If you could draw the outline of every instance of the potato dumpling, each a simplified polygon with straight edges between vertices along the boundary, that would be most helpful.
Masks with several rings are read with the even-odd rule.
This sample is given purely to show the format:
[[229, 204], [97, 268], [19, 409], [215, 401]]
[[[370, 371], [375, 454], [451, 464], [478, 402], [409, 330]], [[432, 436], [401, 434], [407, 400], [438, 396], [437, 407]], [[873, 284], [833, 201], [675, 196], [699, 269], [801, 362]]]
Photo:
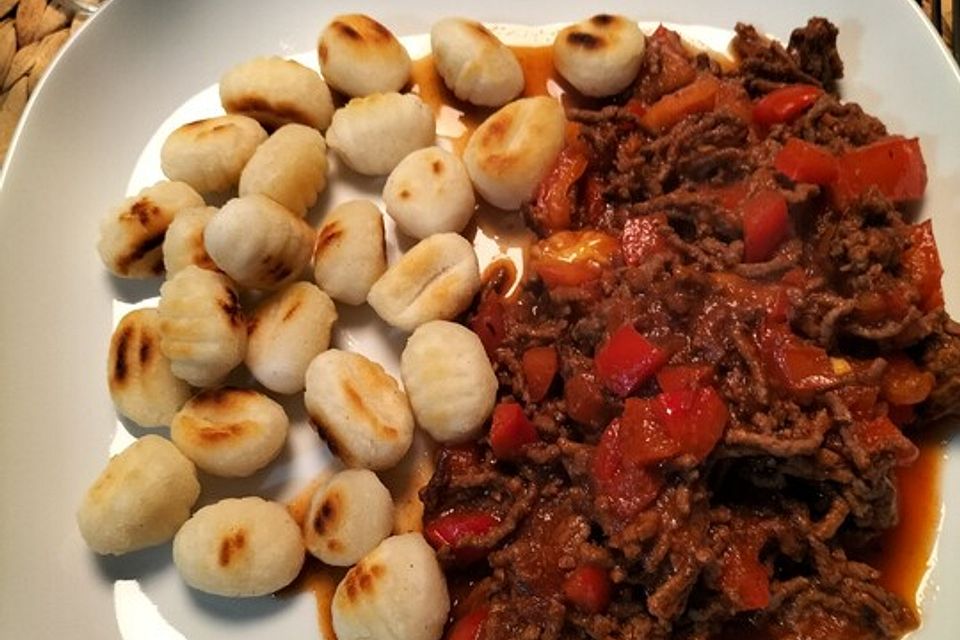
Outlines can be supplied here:
[[200, 206], [181, 210], [172, 221], [168, 229], [162, 245], [163, 262], [168, 278], [189, 265], [195, 265], [201, 268], [211, 270], [217, 270], [217, 266], [206, 252], [203, 236], [206, 225], [217, 211], [216, 207]]
[[411, 335], [402, 354], [401, 363], [402, 380], [418, 425], [440, 443], [460, 442], [476, 436], [495, 405], [498, 382], [482, 344], [477, 335], [462, 325], [446, 321], [433, 321], [422, 325]]
[[143, 427], [168, 426], [174, 415], [193, 394], [192, 387], [172, 374], [170, 361], [162, 354], [160, 346], [161, 339], [159, 314], [155, 308], [133, 310], [123, 317], [115, 329], [110, 343], [108, 359], [108, 384], [112, 400], [120, 413]]
[[462, 231], [473, 215], [476, 202], [470, 178], [461, 160], [455, 155], [437, 147], [428, 147], [413, 152], [404, 158], [390, 174], [383, 189], [383, 197], [387, 212], [403, 232], [415, 238], [422, 239], [437, 233]]
[[225, 115], [192, 122], [181, 126], [168, 136], [161, 149], [161, 165], [163, 172], [168, 178], [185, 182], [201, 193], [217, 193], [227, 191], [237, 186], [243, 168], [253, 154], [257, 146], [267, 139], [267, 133], [256, 120], [242, 115]]
[[386, 539], [347, 573], [336, 589], [332, 603], [332, 623], [338, 640], [439, 640], [451, 606], [445, 579], [432, 549], [420, 533], [409, 533]]
[[524, 88], [524, 74], [516, 55], [485, 27], [477, 21], [460, 18], [445, 18], [434, 24], [430, 33], [431, 46], [437, 69], [445, 84], [459, 99], [481, 106], [498, 107], [517, 97]]
[[97, 248], [103, 263], [111, 273], [120, 277], [145, 278], [162, 274], [164, 269], [164, 259], [161, 247], [169, 227], [181, 210], [204, 205], [203, 198], [186, 183], [161, 181], [140, 191], [137, 196], [128, 198], [110, 212], [101, 224], [99, 242]]
[[454, 318], [467, 308], [480, 287], [479, 267], [475, 251], [469, 241], [454, 233], [445, 233], [431, 236], [415, 245], [381, 276], [368, 293], [368, 302], [382, 319], [393, 326], [409, 331], [428, 321], [440, 319], [447, 320]]
[[486, 201], [500, 209], [515, 210], [532, 197], [534, 190], [551, 168], [563, 146], [566, 122], [562, 106], [552, 98], [541, 96], [518, 100], [507, 105], [488, 117], [473, 133], [463, 154], [463, 159], [475, 188]]
[[377, 93], [361, 98], [354, 98], [344, 107], [336, 111], [327, 134], [327, 142], [345, 164], [355, 171], [365, 175], [385, 175], [394, 169], [404, 157], [417, 149], [434, 145], [436, 123], [433, 110], [414, 94]]
[[223, 477], [247, 477], [264, 467], [276, 458], [286, 441], [289, 425], [289, 419], [281, 406], [267, 396], [251, 389], [220, 388], [203, 391], [190, 399], [174, 417], [171, 424], [171, 438], [175, 445], [200, 469], [210, 474]]
[[192, 588], [211, 594], [234, 597], [252, 597], [270, 594], [290, 584], [299, 574], [305, 555], [300, 529], [284, 506], [255, 497], [225, 499], [198, 510], [177, 532], [173, 545], [173, 561], [183, 579]]
[[301, 124], [288, 124], [279, 128], [262, 144], [258, 147], [241, 173], [239, 184], [239, 195], [244, 196], [257, 193], [265, 195], [300, 216], [305, 216], [309, 208], [314, 205], [327, 183], [327, 169], [326, 146], [322, 136], [317, 130]]
[[351, 566], [372, 550], [384, 539], [390, 535], [393, 526], [394, 508], [390, 492], [373, 472], [363, 469], [349, 469], [337, 473], [314, 493], [304, 526], [305, 543], [309, 552], [325, 563], [336, 566]]
[[248, 344], [245, 361], [253, 376], [267, 388], [278, 393], [291, 394], [304, 390], [306, 369], [315, 356], [328, 348], [333, 324], [337, 319], [337, 310], [331, 298], [315, 285], [307, 282], [296, 282], [265, 300], [256, 308], [248, 325]]
[[258, 57], [234, 66], [220, 78], [219, 93], [222, 105], [227, 113], [243, 115], [255, 119], [269, 131], [289, 123], [299, 123], [322, 131], [328, 126], [334, 110], [332, 98], [329, 88], [317, 72], [295, 61], [273, 56], [269, 57]]
[[611, 96], [627, 88], [636, 78], [640, 68], [645, 47], [645, 38], [636, 22], [619, 15], [599, 14], [579, 23], [569, 26], [558, 33], [553, 45], [554, 63], [559, 73], [579, 91], [587, 96], [598, 97]]
[[200, 487], [193, 464], [169, 441], [157, 435], [145, 435], [109, 460], [105, 468], [86, 493], [77, 513], [79, 530], [88, 546], [96, 553], [118, 555], [157, 545], [171, 539], [190, 514], [190, 509], [199, 497]]
[[375, 204], [366, 200], [354, 200], [340, 204], [326, 215], [318, 232], [314, 250], [314, 277], [317, 284], [334, 299], [352, 305], [358, 305], [364, 303], [371, 287], [387, 268], [383, 219], [382, 214]]
[[160, 321], [161, 351], [171, 362], [171, 371], [179, 378], [197, 387], [209, 387], [218, 383], [243, 360], [247, 341], [246, 323], [241, 310], [237, 292], [231, 280], [222, 274], [190, 265], [180, 271], [161, 286], [158, 310]]
[[396, 381], [378, 364], [359, 354], [333, 349], [320, 353], [311, 363], [306, 374], [305, 404], [308, 415], [331, 450], [349, 467], [382, 470], [394, 466], [404, 455], [412, 443], [414, 422], [407, 398]]
[[229, 200], [207, 225], [204, 234], [205, 248], [217, 266], [241, 287], [265, 290], [276, 289], [298, 278], [309, 263], [315, 237], [313, 228], [297, 215], [264, 195], [254, 194]]
[[359, 14], [348, 14], [335, 17], [322, 31], [318, 45], [318, 55], [321, 72], [329, 85], [349, 96], [356, 97], [381, 92], [398, 91], [404, 87], [410, 78], [412, 64], [408, 53], [389, 29], [367, 15]]

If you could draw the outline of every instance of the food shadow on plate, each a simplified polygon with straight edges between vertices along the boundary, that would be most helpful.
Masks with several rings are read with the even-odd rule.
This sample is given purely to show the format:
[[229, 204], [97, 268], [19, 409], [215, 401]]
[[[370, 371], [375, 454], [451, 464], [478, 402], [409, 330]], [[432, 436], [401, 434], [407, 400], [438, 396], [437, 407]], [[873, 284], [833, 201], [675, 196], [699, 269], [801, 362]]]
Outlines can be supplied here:
[[106, 580], [113, 582], [119, 580], [145, 580], [169, 568], [172, 564], [172, 544], [168, 542], [163, 544], [118, 556], [91, 554], [97, 567], [99, 574]]
[[123, 278], [104, 272], [104, 276], [109, 280], [109, 287], [115, 299], [121, 302], [129, 304], [135, 304], [159, 295], [160, 286], [163, 282], [163, 277], [156, 277], [143, 279], [135, 278]]
[[258, 597], [238, 598], [219, 596], [205, 593], [191, 588], [184, 583], [183, 587], [189, 594], [190, 600], [205, 613], [215, 617], [222, 622], [230, 624], [241, 624], [250, 620], [267, 618], [280, 613], [289, 607], [295, 602], [294, 598], [271, 595]]

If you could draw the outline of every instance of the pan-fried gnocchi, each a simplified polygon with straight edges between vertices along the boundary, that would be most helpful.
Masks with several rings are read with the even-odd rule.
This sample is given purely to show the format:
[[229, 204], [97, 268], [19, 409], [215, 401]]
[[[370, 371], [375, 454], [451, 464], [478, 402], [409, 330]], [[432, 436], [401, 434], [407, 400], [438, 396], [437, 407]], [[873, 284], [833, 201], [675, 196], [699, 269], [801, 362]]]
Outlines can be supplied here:
[[133, 310], [123, 317], [114, 331], [110, 344], [108, 360], [108, 384], [112, 400], [120, 413], [143, 427], [156, 427], [169, 425], [175, 414], [193, 394], [192, 387], [172, 374], [170, 361], [162, 354], [160, 347], [161, 336], [159, 316], [155, 308]]
[[481, 286], [477, 256], [470, 242], [454, 232], [431, 236], [415, 245], [374, 284], [368, 295], [368, 302], [382, 319], [391, 325], [407, 331], [412, 331], [425, 322], [439, 319], [448, 320], [455, 317], [467, 308]]
[[209, 207], [199, 206], [181, 210], [175, 217], [168, 228], [162, 246], [163, 260], [167, 278], [171, 277], [187, 266], [194, 265], [204, 269], [217, 270], [217, 266], [207, 253], [204, 244], [203, 235], [206, 225], [217, 211], [216, 207]]
[[359, 354], [331, 349], [318, 355], [308, 367], [304, 400], [308, 415], [332, 451], [349, 467], [382, 470], [394, 466], [404, 455], [412, 443], [414, 422], [407, 398], [396, 381], [379, 365]]
[[420, 533], [410, 533], [387, 538], [348, 572], [336, 589], [332, 604], [332, 624], [338, 640], [368, 640], [373, 638], [387, 640], [439, 640], [450, 609], [450, 601], [445, 579], [433, 551]]
[[524, 73], [516, 55], [485, 27], [478, 22], [461, 18], [446, 18], [435, 23], [430, 32], [431, 47], [437, 69], [445, 84], [458, 98], [480, 106], [499, 107], [517, 97], [524, 88]]
[[192, 122], [180, 127], [168, 136], [161, 149], [161, 165], [163, 172], [169, 179], [186, 182], [201, 193], [221, 193], [236, 187], [242, 170], [260, 144], [267, 139], [267, 133], [257, 121], [246, 116], [231, 114]]
[[320, 193], [325, 189], [327, 182], [327, 169], [326, 146], [322, 136], [317, 130], [301, 124], [288, 124], [279, 128], [262, 144], [258, 147], [243, 170], [239, 180], [239, 196], [244, 196], [257, 193], [265, 195], [302, 217], [316, 202]]
[[340, 204], [326, 215], [318, 232], [314, 250], [314, 278], [317, 284], [334, 299], [352, 305], [365, 303], [369, 290], [387, 268], [384, 233], [383, 217], [376, 205], [366, 200], [352, 200]]
[[336, 566], [351, 566], [372, 550], [384, 539], [389, 536], [393, 526], [394, 508], [390, 492], [373, 472], [363, 469], [349, 469], [337, 473], [314, 493], [304, 526], [305, 543], [309, 552], [325, 563]]
[[377, 93], [361, 98], [355, 98], [334, 113], [331, 125], [327, 132], [327, 142], [345, 164], [355, 171], [365, 175], [386, 175], [395, 168], [403, 158], [417, 149], [433, 145], [435, 138], [436, 120], [432, 109], [414, 94], [386, 93]]
[[559, 73], [579, 91], [587, 96], [598, 97], [610, 96], [619, 93], [631, 84], [639, 72], [645, 47], [645, 37], [635, 22], [618, 15], [599, 14], [559, 31], [553, 45], [554, 63]]
[[380, 92], [398, 91], [406, 85], [410, 77], [412, 63], [407, 52], [390, 30], [369, 16], [361, 14], [348, 14], [335, 17], [322, 31], [318, 45], [318, 55], [321, 71], [327, 82], [337, 90], [351, 97], [364, 96]]
[[109, 460], [105, 468], [85, 494], [77, 514], [77, 522], [81, 533], [88, 546], [96, 553], [118, 555], [157, 545], [171, 539], [190, 514], [190, 509], [199, 497], [200, 487], [193, 464], [169, 441], [157, 435], [145, 435]]
[[255, 597], [275, 592], [291, 583], [297, 576], [303, 564], [305, 554], [299, 528], [284, 506], [255, 497], [225, 499], [198, 510], [178, 531], [173, 543], [173, 560], [183, 580], [193, 588], [211, 594], [236, 597]]
[[97, 249], [104, 264], [113, 275], [131, 278], [146, 278], [162, 274], [164, 269], [164, 258], [161, 248], [170, 225], [181, 210], [204, 205], [203, 198], [186, 183], [161, 181], [140, 191], [137, 196], [128, 198], [110, 212], [101, 224], [99, 241]]
[[264, 467], [276, 458], [286, 441], [289, 425], [289, 419], [281, 406], [267, 396], [250, 389], [218, 388], [203, 391], [190, 399], [174, 417], [171, 424], [171, 438], [174, 444], [200, 469], [210, 474], [225, 477], [247, 477]]
[[264, 301], [255, 309], [248, 327], [248, 345], [245, 362], [255, 378], [267, 388], [278, 393], [291, 394], [304, 390], [306, 369], [315, 356], [328, 348], [333, 325], [337, 319], [336, 307], [330, 297], [315, 285], [307, 282], [295, 282]]
[[328, 126], [334, 110], [332, 98], [329, 88], [317, 72], [297, 62], [275, 56], [258, 57], [237, 65], [226, 72], [220, 79], [219, 88], [220, 100], [226, 112], [253, 118], [269, 131], [290, 123], [299, 123], [322, 131]]
[[498, 382], [480, 339], [472, 331], [457, 323], [437, 320], [421, 325], [410, 337], [402, 354], [401, 367], [402, 380], [418, 425], [440, 443], [461, 442], [477, 435], [494, 408]]
[[563, 109], [557, 101], [548, 97], [540, 96], [514, 101], [491, 115], [475, 130], [467, 144], [463, 159], [475, 188], [486, 201], [501, 209], [514, 210], [531, 198], [535, 189], [550, 169], [563, 146], [566, 123]]
[[217, 384], [236, 366], [243, 361], [247, 340], [246, 324], [240, 307], [238, 294], [231, 280], [222, 274], [190, 265], [180, 271], [161, 286], [158, 310], [160, 321], [161, 351], [170, 361], [173, 374], [196, 387], [208, 387]]
[[315, 234], [307, 222], [281, 205], [261, 194], [253, 194], [229, 200], [206, 226], [204, 233], [205, 248], [218, 267], [242, 287], [265, 290], [275, 289], [300, 277], [309, 262], [313, 247]]
[[387, 212], [403, 232], [415, 238], [422, 239], [437, 233], [462, 231], [473, 215], [476, 202], [470, 178], [461, 160], [455, 155], [438, 147], [428, 147], [413, 152], [404, 158], [390, 174], [383, 189], [383, 197]]

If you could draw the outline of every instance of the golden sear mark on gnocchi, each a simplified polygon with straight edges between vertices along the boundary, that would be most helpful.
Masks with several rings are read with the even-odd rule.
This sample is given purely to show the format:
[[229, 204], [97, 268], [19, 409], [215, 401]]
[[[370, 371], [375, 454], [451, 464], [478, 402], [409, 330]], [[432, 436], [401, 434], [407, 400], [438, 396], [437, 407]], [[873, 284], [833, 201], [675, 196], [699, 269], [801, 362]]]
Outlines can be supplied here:
[[390, 440], [395, 440], [399, 436], [397, 429], [384, 423], [376, 413], [371, 410], [364, 401], [363, 397], [354, 387], [349, 380], [344, 380], [340, 386], [346, 398], [346, 402], [352, 409], [366, 420], [374, 430], [377, 436]]
[[161, 212], [161, 209], [147, 197], [143, 197], [136, 200], [130, 207], [128, 211], [125, 212], [120, 216], [124, 219], [136, 219], [140, 225], [146, 228], [156, 219]]
[[237, 408], [243, 406], [242, 400], [258, 396], [258, 394], [255, 390], [230, 387], [222, 387], [203, 391], [190, 400], [190, 406], [196, 410], [211, 409], [221, 410], [225, 408]]
[[431, 164], [431, 168], [433, 172], [438, 175], [442, 174], [444, 169], [444, 163], [439, 159], [435, 159]]
[[128, 360], [128, 349], [133, 337], [134, 331], [134, 327], [128, 325], [124, 327], [122, 331], [116, 336], [116, 351], [115, 360], [111, 369], [111, 375], [110, 380], [111, 386], [122, 386], [125, 382], [129, 373]]
[[345, 589], [348, 600], [353, 601], [359, 600], [362, 595], [372, 594], [375, 590], [376, 581], [382, 577], [386, 572], [384, 567], [378, 564], [374, 564], [369, 566], [363, 560], [349, 572], [345, 578]]
[[232, 290], [227, 290], [227, 300], [218, 300], [219, 307], [225, 314], [228, 318], [232, 326], [242, 326], [245, 322], [238, 294]]
[[293, 300], [289, 307], [284, 314], [282, 318], [281, 322], [287, 322], [301, 309], [303, 300], [297, 299]]
[[308, 418], [317, 430], [319, 436], [327, 445], [332, 455], [338, 457], [346, 463], [351, 464], [354, 459], [349, 453], [349, 451], [337, 438], [334, 432], [328, 428], [320, 417], [308, 411]]
[[604, 27], [609, 25], [617, 21], [617, 17], [609, 14], [599, 14], [590, 18], [590, 22], [600, 27]]
[[259, 431], [259, 425], [252, 421], [245, 421], [223, 424], [182, 414], [179, 419], [188, 436], [197, 445], [203, 447], [213, 447], [227, 445], [238, 439], [246, 439], [253, 433]]
[[227, 102], [225, 107], [228, 112], [242, 114], [254, 118], [262, 123], [266, 121], [271, 127], [275, 128], [286, 122], [293, 122], [310, 125], [310, 116], [296, 105], [285, 101], [271, 101], [256, 95], [244, 95]]
[[319, 255], [340, 238], [343, 234], [343, 229], [337, 220], [324, 225], [317, 236], [316, 245], [314, 251], [315, 255]]
[[572, 31], [567, 36], [567, 40], [569, 44], [589, 50], [598, 49], [605, 45], [605, 41], [602, 39], [592, 34], [581, 31]]
[[227, 567], [235, 557], [243, 551], [246, 545], [246, 532], [242, 529], [237, 529], [222, 538], [220, 546], [218, 559], [221, 567]]
[[350, 17], [356, 26], [340, 20], [336, 20], [331, 23], [330, 27], [344, 36], [360, 44], [376, 45], [385, 42], [390, 42], [393, 38], [391, 33], [385, 26], [373, 19], [363, 15], [355, 15]]
[[465, 25], [475, 33], [485, 39], [499, 43], [499, 41], [482, 23], [475, 21], [471, 21], [465, 21]]
[[318, 534], [323, 534], [329, 525], [336, 523], [340, 516], [341, 511], [339, 493], [331, 492], [324, 500], [317, 512], [312, 523], [314, 531]]

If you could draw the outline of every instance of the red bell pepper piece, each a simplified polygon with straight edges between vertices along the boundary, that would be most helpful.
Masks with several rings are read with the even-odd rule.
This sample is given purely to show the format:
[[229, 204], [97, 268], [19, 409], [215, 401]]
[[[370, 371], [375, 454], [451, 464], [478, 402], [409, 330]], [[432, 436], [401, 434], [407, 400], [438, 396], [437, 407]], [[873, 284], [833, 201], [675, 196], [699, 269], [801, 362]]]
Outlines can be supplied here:
[[610, 603], [612, 591], [612, 584], [608, 572], [598, 566], [590, 564], [586, 564], [576, 567], [565, 579], [563, 585], [563, 592], [566, 600], [576, 608], [586, 613], [593, 614], [601, 613], [606, 610]]
[[494, 454], [498, 459], [505, 460], [516, 459], [524, 446], [540, 441], [536, 428], [525, 415], [520, 405], [514, 402], [502, 402], [495, 407], [489, 436], [491, 448]]
[[857, 421], [848, 428], [847, 435], [850, 439], [857, 443], [864, 452], [871, 457], [885, 452], [893, 454], [897, 466], [906, 466], [913, 463], [919, 455], [918, 449], [887, 416], [881, 416], [871, 420]]
[[836, 374], [825, 349], [804, 341], [793, 334], [785, 320], [775, 321], [768, 316], [761, 324], [759, 345], [768, 374], [779, 387], [801, 399], [805, 399], [836, 383]]
[[446, 640], [479, 640], [485, 623], [489, 615], [489, 608], [484, 606], [472, 610], [462, 617], [457, 620], [451, 627], [445, 637]]
[[842, 387], [836, 391], [841, 400], [850, 412], [853, 419], [865, 419], [870, 417], [874, 414], [879, 394], [879, 389], [875, 386], [850, 385]]
[[756, 102], [753, 109], [753, 118], [756, 123], [766, 126], [793, 121], [813, 105], [824, 93], [823, 89], [812, 85], [800, 84], [794, 84], [777, 89], [765, 95]]
[[943, 270], [932, 228], [932, 221], [928, 220], [910, 227], [909, 238], [910, 245], [903, 254], [902, 261], [903, 268], [912, 282], [916, 286], [921, 298], [921, 309], [926, 312], [944, 307], [944, 302], [941, 279], [943, 274]]
[[656, 397], [653, 405], [655, 418], [662, 425], [665, 435], [678, 445], [680, 452], [692, 455], [699, 461], [705, 459], [719, 442], [729, 418], [729, 412], [724, 399], [710, 386], [697, 389], [687, 389], [662, 393]]
[[750, 529], [749, 525], [733, 535], [733, 541], [721, 557], [721, 573], [719, 579], [719, 587], [738, 611], [760, 610], [766, 608], [770, 600], [770, 582], [768, 570], [759, 559], [759, 554], [765, 542], [765, 537]]
[[499, 519], [490, 513], [479, 511], [453, 511], [425, 524], [424, 531], [425, 538], [435, 549], [450, 548], [457, 562], [461, 564], [469, 564], [483, 558], [486, 554], [486, 549], [472, 545], [467, 542], [467, 538], [485, 535], [500, 523]]
[[842, 208], [871, 188], [876, 188], [886, 197], [895, 202], [913, 201], [922, 198], [927, 180], [926, 167], [917, 138], [908, 139], [898, 136], [891, 136], [868, 145], [852, 149], [839, 156], [838, 161], [839, 174], [832, 191], [832, 198], [835, 206]]
[[884, 400], [894, 405], [916, 405], [927, 399], [935, 384], [935, 377], [933, 373], [921, 370], [911, 359], [905, 356], [893, 356], [888, 361], [888, 365], [881, 380], [881, 392]]
[[607, 208], [607, 204], [604, 198], [602, 181], [593, 173], [589, 173], [585, 181], [583, 197], [584, 201], [586, 217], [586, 222], [592, 226], [598, 226], [602, 220]]
[[579, 144], [568, 144], [561, 151], [553, 167], [539, 185], [531, 212], [534, 219], [544, 231], [552, 232], [570, 229], [574, 202], [571, 196], [571, 189], [584, 173], [588, 165], [588, 158]]
[[583, 231], [560, 231], [537, 243], [531, 250], [531, 267], [544, 281], [548, 287], [563, 286], [578, 286], [599, 278], [602, 272], [603, 267], [609, 264], [620, 245], [616, 238], [600, 231], [587, 230]]
[[639, 466], [647, 466], [675, 456], [681, 452], [679, 444], [667, 434], [663, 424], [658, 418], [655, 400], [632, 398], [627, 398], [622, 416], [619, 419], [619, 439], [622, 459], [625, 464]]
[[531, 401], [538, 402], [546, 396], [558, 370], [559, 362], [556, 349], [552, 346], [539, 346], [527, 349], [522, 356], [522, 370], [528, 393]]
[[594, 359], [598, 377], [605, 387], [622, 397], [627, 396], [641, 384], [656, 374], [666, 364], [670, 354], [652, 343], [634, 329], [632, 325], [626, 324], [617, 329], [598, 350]]
[[604, 427], [610, 419], [610, 411], [599, 384], [589, 374], [579, 373], [566, 380], [564, 386], [564, 397], [567, 415], [577, 422], [598, 429]]
[[613, 420], [602, 434], [594, 453], [593, 466], [593, 486], [601, 508], [608, 511], [617, 518], [630, 518], [654, 501], [658, 495], [663, 484], [663, 480], [657, 471], [648, 467], [630, 463], [625, 460], [623, 448], [624, 444], [619, 420]]
[[720, 81], [710, 74], [703, 74], [692, 83], [664, 96], [648, 107], [640, 119], [641, 126], [649, 132], [655, 134], [659, 134], [674, 126], [687, 116], [698, 113], [708, 112], [714, 109], [720, 87]]
[[777, 170], [795, 182], [799, 182], [826, 185], [833, 183], [839, 175], [839, 166], [837, 158], [824, 148], [810, 143], [798, 138], [790, 138], [781, 150], [775, 156], [774, 165]]
[[625, 261], [628, 265], [635, 266], [641, 264], [654, 255], [669, 251], [669, 247], [660, 232], [661, 225], [665, 224], [666, 220], [663, 214], [630, 219], [625, 222], [621, 237], [621, 245]]
[[706, 364], [682, 364], [680, 365], [670, 365], [665, 367], [656, 374], [656, 378], [662, 392], [667, 392], [698, 388], [714, 384], [715, 375], [712, 365]]
[[789, 219], [786, 200], [780, 192], [772, 189], [760, 192], [741, 203], [744, 239], [744, 261], [749, 262], [760, 262], [770, 259], [778, 247], [789, 234]]
[[499, 296], [487, 294], [483, 297], [478, 305], [475, 315], [470, 321], [470, 328], [480, 339], [486, 351], [488, 356], [492, 356], [494, 352], [502, 343], [506, 336], [503, 304]]

